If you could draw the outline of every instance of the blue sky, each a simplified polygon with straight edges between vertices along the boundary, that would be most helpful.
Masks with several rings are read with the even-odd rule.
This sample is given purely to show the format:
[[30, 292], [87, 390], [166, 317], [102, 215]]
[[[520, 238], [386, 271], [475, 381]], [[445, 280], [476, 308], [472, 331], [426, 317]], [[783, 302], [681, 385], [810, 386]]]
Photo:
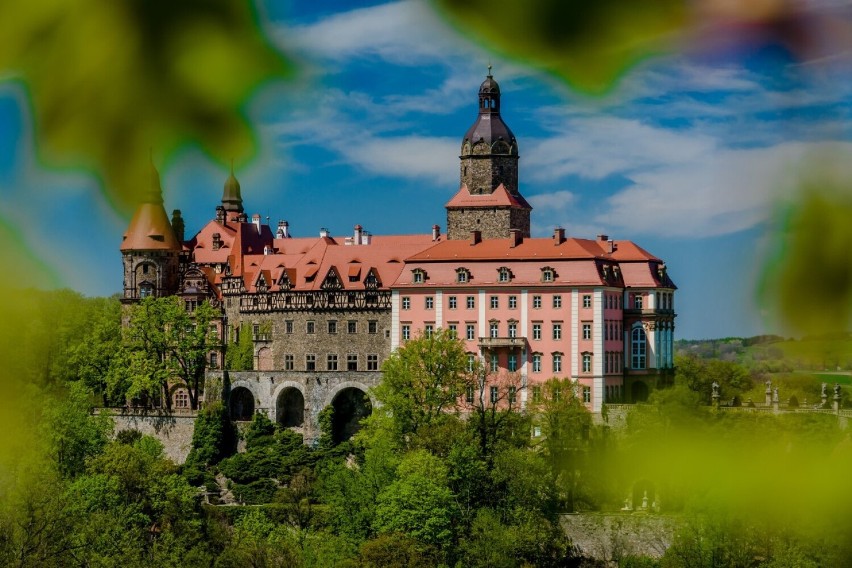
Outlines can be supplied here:
[[[607, 97], [581, 97], [544, 72], [501, 58], [460, 36], [420, 2], [396, 2], [355, 9], [328, 2], [284, 4], [271, 1], [261, 7], [269, 34], [301, 67], [296, 80], [264, 89], [251, 101], [248, 112], [260, 135], [261, 151], [253, 161], [236, 167], [248, 213], [288, 220], [295, 236], [316, 235], [321, 227], [346, 235], [357, 222], [375, 234], [427, 232], [435, 222], [446, 228], [444, 204], [458, 188], [458, 154], [461, 137], [476, 117], [477, 89], [490, 62], [503, 93], [502, 115], [520, 141], [520, 189], [533, 206], [533, 236], [546, 236], [559, 224], [572, 236], [591, 237], [599, 233], [634, 241], [664, 259], [679, 289], [676, 301], [680, 339], [775, 332], [773, 320], [757, 303], [755, 291], [765, 257], [772, 247], [771, 219], [790, 200], [799, 164], [813, 156], [851, 154], [849, 59], [800, 64], [774, 46], [752, 45], [660, 57], [634, 68]], [[24, 95], [13, 85], [0, 82], [0, 194], [15, 228], [36, 253], [57, 268], [66, 285], [93, 296], [119, 292], [122, 276], [118, 247], [127, 221], [109, 209], [93, 179], [83, 174], [43, 170], [35, 163]], [[213, 216], [228, 171], [190, 147], [161, 168], [167, 209], [181, 208], [190, 234]]]

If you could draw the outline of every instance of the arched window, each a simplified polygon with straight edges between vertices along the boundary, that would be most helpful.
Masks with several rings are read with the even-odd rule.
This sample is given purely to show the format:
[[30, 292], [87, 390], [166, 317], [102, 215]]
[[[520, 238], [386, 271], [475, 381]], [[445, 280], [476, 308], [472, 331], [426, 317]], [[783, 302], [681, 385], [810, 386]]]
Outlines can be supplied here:
[[635, 369], [642, 369], [646, 368], [646, 335], [643, 328], [640, 326], [636, 326], [631, 333], [631, 367]]

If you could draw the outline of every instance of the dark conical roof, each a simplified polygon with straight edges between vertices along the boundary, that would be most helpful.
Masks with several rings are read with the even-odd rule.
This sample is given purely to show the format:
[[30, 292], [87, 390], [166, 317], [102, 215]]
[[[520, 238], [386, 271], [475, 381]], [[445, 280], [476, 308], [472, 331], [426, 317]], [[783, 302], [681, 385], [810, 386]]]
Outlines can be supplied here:
[[233, 164], [232, 162], [230, 174], [224, 185], [222, 204], [225, 210], [241, 213], [244, 211], [242, 203], [240, 185], [234, 174]]
[[500, 116], [500, 87], [491, 74], [489, 66], [489, 73], [481, 85], [478, 93], [479, 103], [479, 113], [476, 121], [468, 130], [463, 139], [473, 144], [481, 139], [490, 145], [503, 138], [513, 149], [512, 153], [516, 153], [516, 147], [515, 136]]

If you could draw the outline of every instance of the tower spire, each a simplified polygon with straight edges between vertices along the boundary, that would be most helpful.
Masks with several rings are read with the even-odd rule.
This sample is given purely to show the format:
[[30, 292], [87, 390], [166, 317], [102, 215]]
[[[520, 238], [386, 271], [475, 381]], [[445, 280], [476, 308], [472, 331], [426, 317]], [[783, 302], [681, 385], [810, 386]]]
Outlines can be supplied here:
[[222, 205], [225, 211], [231, 212], [244, 213], [242, 202], [240, 184], [235, 176], [234, 169], [234, 162], [232, 157], [231, 164], [230, 174], [224, 185], [222, 201]]

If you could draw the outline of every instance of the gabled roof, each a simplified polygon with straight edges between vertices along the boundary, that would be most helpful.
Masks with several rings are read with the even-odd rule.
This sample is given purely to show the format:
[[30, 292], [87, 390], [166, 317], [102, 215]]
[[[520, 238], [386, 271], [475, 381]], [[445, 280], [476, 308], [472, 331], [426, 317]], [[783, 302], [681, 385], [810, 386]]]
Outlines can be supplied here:
[[491, 194], [471, 194], [464, 183], [457, 193], [445, 206], [447, 208], [465, 208], [488, 207], [508, 207], [528, 209], [533, 209], [526, 200], [520, 194], [514, 195], [507, 190], [502, 183]]

